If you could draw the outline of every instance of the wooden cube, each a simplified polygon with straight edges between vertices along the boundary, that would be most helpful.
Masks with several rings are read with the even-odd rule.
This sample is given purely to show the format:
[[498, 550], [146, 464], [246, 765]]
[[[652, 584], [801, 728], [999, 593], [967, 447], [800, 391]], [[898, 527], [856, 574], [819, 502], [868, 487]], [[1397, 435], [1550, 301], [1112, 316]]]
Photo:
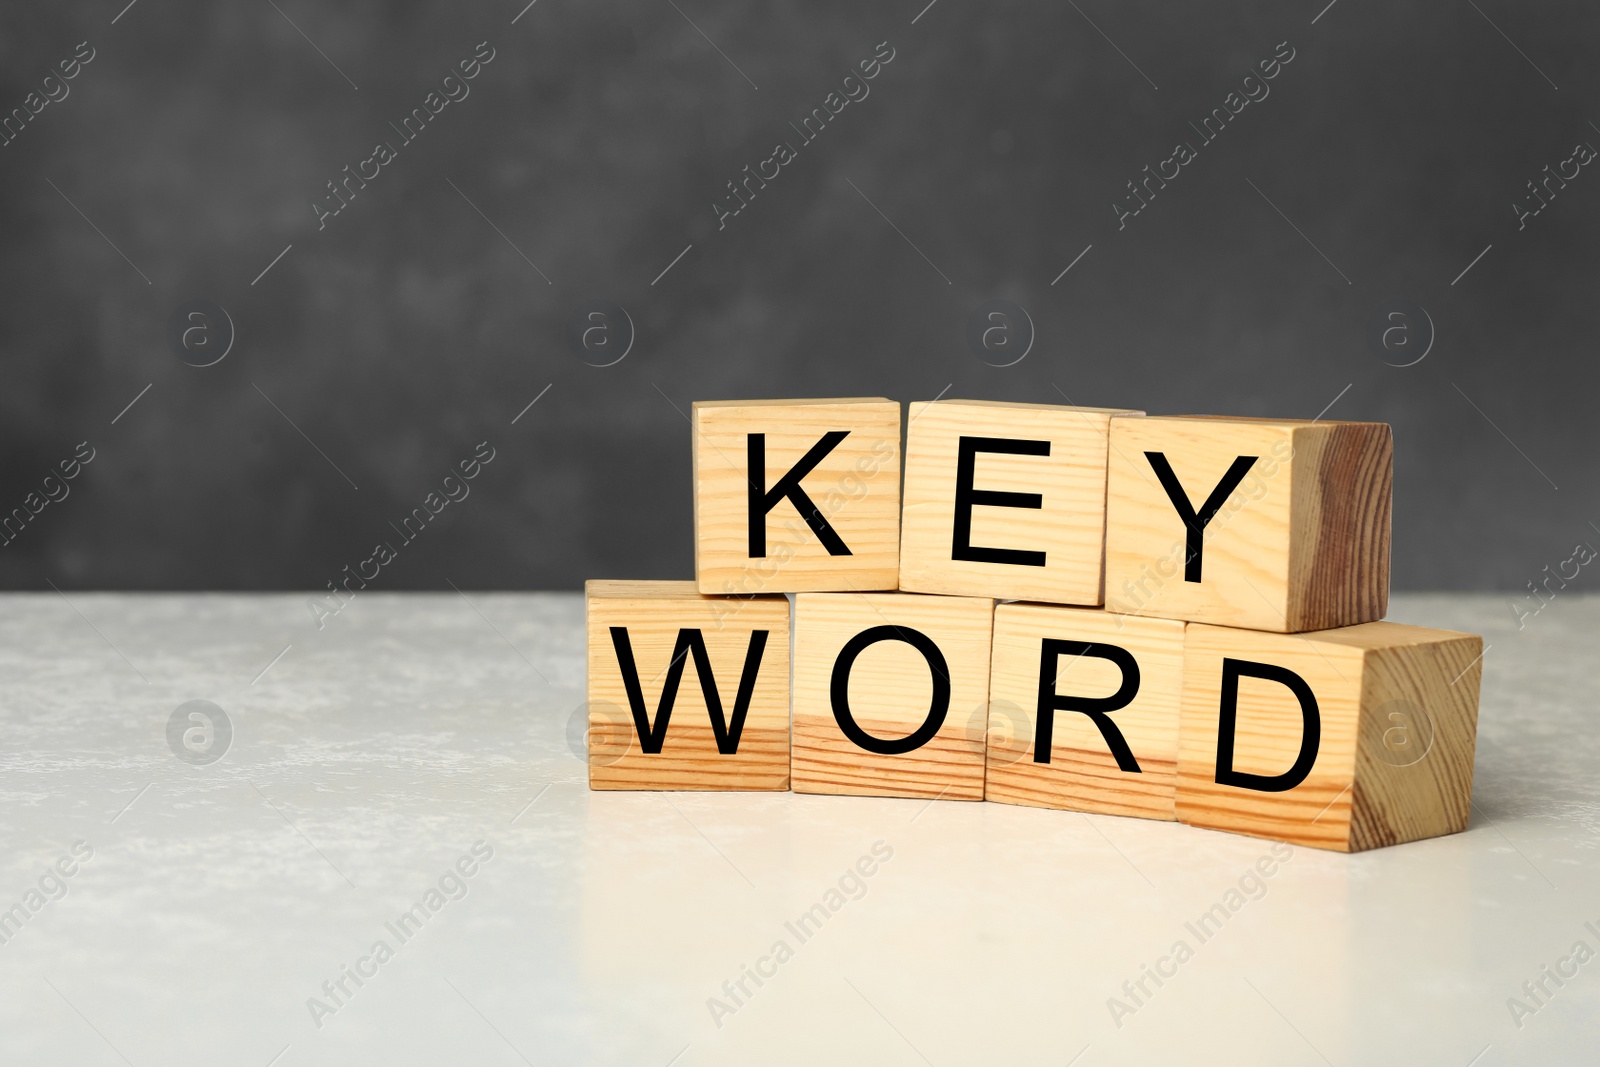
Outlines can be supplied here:
[[899, 581], [901, 590], [1085, 605], [1101, 604], [1109, 424], [1115, 416], [1141, 414], [1126, 410], [961, 400], [911, 404], [908, 424]]
[[981, 800], [984, 794], [984, 744], [993, 604], [991, 599], [888, 593], [841, 594], [803, 593], [795, 598], [792, 787], [796, 792]]
[[1458, 832], [1468, 825], [1483, 644], [1479, 636], [1384, 622], [1288, 636], [1192, 623], [1186, 631], [1177, 797], [1177, 818], [1188, 824], [1347, 852]]
[[586, 585], [589, 786], [593, 789], [678, 790], [786, 790], [789, 782], [789, 603], [784, 596], [702, 597], [690, 581], [590, 581]]
[[1317, 630], [1379, 620], [1386, 612], [1389, 578], [1392, 437], [1387, 424], [1199, 417], [1151, 417], [1111, 420], [1107, 512], [1106, 607], [1114, 611], [1281, 632]]
[[1185, 623], [1049, 605], [1010, 603], [995, 608], [985, 798], [1008, 803], [1168, 820], [1174, 819]]
[[693, 406], [693, 441], [696, 579], [700, 593], [741, 594], [830, 590], [894, 590], [898, 577], [900, 470], [900, 404], [880, 397], [824, 400], [696, 402]]

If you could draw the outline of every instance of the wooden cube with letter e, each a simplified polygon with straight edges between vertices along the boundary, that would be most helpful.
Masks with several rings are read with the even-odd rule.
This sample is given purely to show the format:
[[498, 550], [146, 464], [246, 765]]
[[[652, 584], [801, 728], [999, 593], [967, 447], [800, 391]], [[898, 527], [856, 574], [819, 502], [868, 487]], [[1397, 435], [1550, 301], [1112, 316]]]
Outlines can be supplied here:
[[1113, 611], [1280, 632], [1318, 630], [1374, 621], [1384, 616], [1388, 597], [1393, 441], [1387, 424], [1206, 417], [1149, 417], [1111, 420], [1107, 498], [1106, 607]]
[[692, 415], [696, 573], [700, 593], [739, 594], [828, 590], [892, 590], [898, 581], [900, 477], [900, 404], [880, 397], [818, 400], [695, 402]]
[[1469, 820], [1483, 639], [1475, 635], [1383, 622], [1291, 635], [1191, 624], [1186, 631], [1176, 814], [1183, 823], [1328, 849], [1351, 852], [1461, 831]]
[[688, 581], [590, 581], [586, 585], [589, 785], [594, 789], [693, 790], [785, 790], [789, 781], [789, 684], [790, 610], [786, 596], [705, 597]]
[[995, 615], [988, 724], [986, 799], [1000, 802], [1167, 820], [1174, 818], [1185, 622], [1114, 614], [1101, 610], [1012, 602], [997, 606]]
[[1109, 424], [1119, 416], [1141, 414], [1136, 411], [1041, 404], [959, 400], [944, 400], [910, 405], [900, 552], [901, 590], [1084, 605], [1101, 603]]
[[792, 787], [796, 792], [980, 800], [984, 797], [984, 743], [994, 601], [989, 599], [892, 593], [801, 593], [795, 598]]

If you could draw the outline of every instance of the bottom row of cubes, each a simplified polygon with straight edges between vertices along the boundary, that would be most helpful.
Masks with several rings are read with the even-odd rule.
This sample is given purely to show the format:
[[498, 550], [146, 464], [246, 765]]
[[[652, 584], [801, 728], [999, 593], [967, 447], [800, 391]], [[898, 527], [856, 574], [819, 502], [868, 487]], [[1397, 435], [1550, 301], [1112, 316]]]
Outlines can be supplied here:
[[1476, 635], [1383, 622], [1294, 635], [1118, 614], [1100, 609], [894, 592], [797, 594], [792, 609], [785, 596], [710, 597], [686, 581], [592, 581], [587, 584], [589, 785], [598, 790], [755, 790], [989, 801], [1165, 820], [1335, 850], [1356, 851], [1460, 831], [1470, 810], [1482, 643]]

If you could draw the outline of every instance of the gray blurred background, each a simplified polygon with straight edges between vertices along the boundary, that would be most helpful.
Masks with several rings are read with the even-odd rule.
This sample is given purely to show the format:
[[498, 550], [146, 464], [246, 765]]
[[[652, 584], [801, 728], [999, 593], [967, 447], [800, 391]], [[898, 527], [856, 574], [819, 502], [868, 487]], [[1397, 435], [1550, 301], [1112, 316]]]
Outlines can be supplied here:
[[[0, 586], [26, 589], [320, 589], [358, 562], [485, 440], [495, 459], [373, 582], [377, 588], [575, 588], [587, 577], [689, 577], [693, 566], [688, 408], [694, 399], [802, 396], [971, 397], [1236, 414], [1383, 420], [1395, 425], [1395, 587], [1520, 592], [1600, 537], [1593, 419], [1600, 175], [1574, 149], [1599, 144], [1595, 5], [1468, 0], [1426, 3], [977, 3], [961, 0], [745, 5], [713, 0], [473, 0], [463, 3], [276, 0], [64, 0], [5, 6], [0, 18], [0, 110], [21, 109], [0, 152], [1, 515], [21, 507], [0, 550]], [[893, 56], [810, 144], [791, 129], [875, 51]], [[465, 59], [493, 54], [410, 144], [394, 128]], [[782, 140], [797, 156], [720, 230], [715, 205]], [[396, 157], [320, 229], [314, 205], [385, 140]], [[1277, 52], [1290, 59], [1209, 144], [1195, 128]], [[1128, 188], [1181, 142], [1198, 151], [1136, 216]], [[199, 299], [222, 307], [233, 324], [209, 319], [179, 343], [173, 315]], [[998, 300], [1012, 305], [987, 348], [968, 339]], [[45, 477], [87, 448], [94, 456], [70, 482]]]

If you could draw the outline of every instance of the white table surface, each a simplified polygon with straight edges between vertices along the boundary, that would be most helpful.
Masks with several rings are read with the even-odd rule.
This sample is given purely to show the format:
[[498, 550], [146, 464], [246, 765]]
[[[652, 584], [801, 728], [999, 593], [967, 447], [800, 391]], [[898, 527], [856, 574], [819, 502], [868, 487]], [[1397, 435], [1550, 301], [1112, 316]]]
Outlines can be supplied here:
[[[938, 1064], [1592, 1064], [1600, 1062], [1600, 957], [1534, 1004], [1521, 987], [1600, 930], [1600, 738], [1593, 694], [1600, 671], [1600, 600], [1565, 594], [1519, 631], [1504, 597], [1397, 596], [1391, 619], [1482, 632], [1487, 641], [1472, 824], [1464, 834], [1350, 857], [1300, 848], [1203, 944], [1187, 929], [1271, 850], [1266, 842], [1167, 824], [982, 803], [756, 794], [589, 793], [567, 726], [583, 699], [582, 599], [577, 594], [386, 595], [367, 591], [319, 632], [301, 596], [56, 594], [0, 596], [1, 912], [21, 903], [27, 921], [0, 946], [0, 1063], [96, 1065], [533, 1064]], [[169, 716], [194, 698], [221, 706], [235, 731], [227, 755], [205, 766], [180, 762], [166, 740]], [[493, 853], [406, 943], [387, 929], [481, 840]], [[787, 928], [877, 844], [893, 855], [804, 943]], [[1116, 1022], [1107, 1002], [1183, 939], [1194, 954]], [[394, 954], [315, 1022], [308, 1002], [383, 940]], [[736, 1004], [722, 989], [784, 940], [793, 952], [772, 974]], [[1538, 1009], [1514, 1021], [1509, 997]], [[712, 1020], [711, 997], [736, 1010]]]

